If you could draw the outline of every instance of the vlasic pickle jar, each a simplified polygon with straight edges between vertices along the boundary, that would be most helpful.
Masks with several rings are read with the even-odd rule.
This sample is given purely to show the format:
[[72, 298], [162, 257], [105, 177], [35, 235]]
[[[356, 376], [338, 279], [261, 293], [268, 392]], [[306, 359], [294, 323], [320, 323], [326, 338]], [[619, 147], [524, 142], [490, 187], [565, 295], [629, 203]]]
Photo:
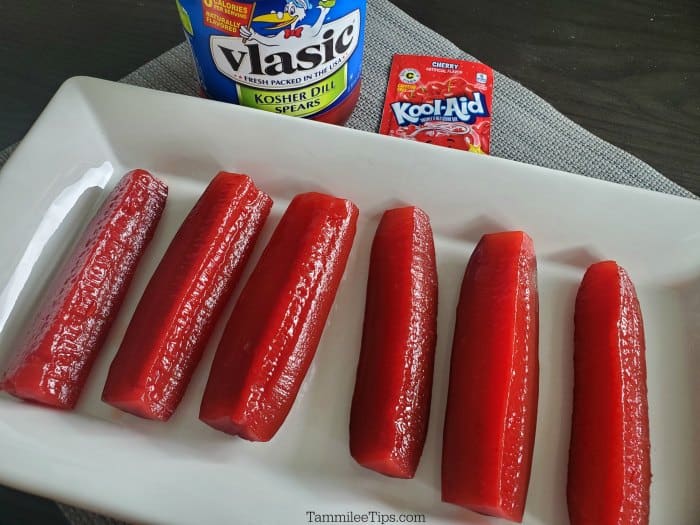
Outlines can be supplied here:
[[348, 119], [359, 97], [366, 14], [366, 0], [268, 0], [248, 1], [216, 0], [175, 0], [187, 39], [191, 47], [203, 94], [209, 98], [256, 108], [284, 115], [303, 117], [341, 125]]

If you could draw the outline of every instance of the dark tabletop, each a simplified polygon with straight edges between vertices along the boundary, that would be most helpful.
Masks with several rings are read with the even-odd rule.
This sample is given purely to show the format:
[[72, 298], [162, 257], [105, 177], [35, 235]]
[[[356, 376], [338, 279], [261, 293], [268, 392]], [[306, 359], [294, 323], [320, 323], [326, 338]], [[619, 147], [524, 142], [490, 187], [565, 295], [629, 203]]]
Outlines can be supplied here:
[[[539, 94], [566, 115], [600, 137], [636, 155], [679, 184], [700, 195], [700, 4], [694, 0], [603, 0], [543, 2], [523, 0], [496, 0], [489, 2], [395, 0], [397, 5], [471, 54]], [[40, 0], [20, 1], [0, 0], [0, 149], [20, 140], [60, 84], [71, 75], [87, 75], [116, 80], [183, 40], [173, 0]], [[0, 525], [22, 523], [66, 523], [53, 503], [0, 486]]]
[[[470, 53], [539, 94], [566, 115], [604, 139], [636, 155], [678, 183], [700, 195], [700, 4], [695, 0], [562, 0], [555, 2], [519, 0], [497, 0], [486, 2], [395, 0], [399, 6]], [[29, 2], [0, 0], [0, 73], [0, 149], [20, 139], [60, 84], [72, 75], [88, 75], [116, 80], [184, 39], [171, 0], [33, 0]]]

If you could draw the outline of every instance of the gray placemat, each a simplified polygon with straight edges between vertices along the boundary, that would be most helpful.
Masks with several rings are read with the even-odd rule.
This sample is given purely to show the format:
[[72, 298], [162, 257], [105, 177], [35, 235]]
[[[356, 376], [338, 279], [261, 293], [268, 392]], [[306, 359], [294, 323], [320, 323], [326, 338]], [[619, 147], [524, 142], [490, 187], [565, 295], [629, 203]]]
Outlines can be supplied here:
[[[516, 82], [497, 72], [495, 78], [491, 155], [615, 182], [693, 198], [691, 193], [668, 179], [639, 159], [593, 135], [564, 116], [542, 99]], [[376, 131], [379, 125], [390, 62], [394, 53], [437, 55], [456, 58], [475, 59], [447, 40], [424, 26], [386, 0], [368, 0], [368, 13], [362, 95], [348, 126], [367, 131]], [[143, 66], [122, 80], [127, 83], [166, 91], [193, 95], [197, 95], [197, 84], [189, 48], [183, 43]], [[58, 505], [72, 524], [115, 524], [120, 522], [65, 505]], [[13, 148], [9, 148], [0, 153], [0, 166], [7, 160]]]

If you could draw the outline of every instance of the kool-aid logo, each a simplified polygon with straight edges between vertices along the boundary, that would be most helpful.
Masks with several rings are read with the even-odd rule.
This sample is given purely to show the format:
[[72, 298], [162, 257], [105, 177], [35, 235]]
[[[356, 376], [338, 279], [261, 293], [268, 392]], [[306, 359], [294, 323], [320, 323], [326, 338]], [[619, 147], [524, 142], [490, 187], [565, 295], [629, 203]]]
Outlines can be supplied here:
[[271, 29], [257, 31], [254, 27], [243, 26], [240, 31], [241, 37], [221, 36], [211, 36], [210, 47], [213, 60], [219, 72], [241, 84], [264, 89], [277, 89], [300, 88], [319, 82], [344, 66], [356, 50], [360, 39], [361, 25], [361, 15], [358, 9], [336, 20], [326, 21], [330, 8], [322, 7], [315, 21], [307, 23], [311, 16], [307, 14], [311, 5], [308, 0], [289, 2], [284, 12], [263, 14], [252, 19], [258, 24], [274, 24]]
[[465, 96], [453, 97], [438, 99], [428, 103], [415, 104], [408, 102], [395, 102], [390, 105], [399, 127], [411, 124], [417, 124], [421, 122], [438, 120], [452, 122], [458, 121], [470, 124], [478, 117], [485, 117], [490, 116], [483, 93], [475, 92], [472, 100]]

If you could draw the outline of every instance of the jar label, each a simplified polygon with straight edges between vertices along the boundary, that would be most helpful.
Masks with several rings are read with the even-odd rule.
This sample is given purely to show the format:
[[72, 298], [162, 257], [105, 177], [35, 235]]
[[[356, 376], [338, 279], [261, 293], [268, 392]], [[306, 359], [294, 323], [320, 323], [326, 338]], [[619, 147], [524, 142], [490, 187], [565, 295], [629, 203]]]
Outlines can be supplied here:
[[365, 16], [365, 1], [348, 0], [337, 3], [333, 0], [260, 0], [254, 3], [228, 0], [178, 0], [178, 10], [191, 46], [204, 92], [210, 97], [282, 114], [305, 117], [316, 115], [341, 103], [357, 85], [360, 78]]

